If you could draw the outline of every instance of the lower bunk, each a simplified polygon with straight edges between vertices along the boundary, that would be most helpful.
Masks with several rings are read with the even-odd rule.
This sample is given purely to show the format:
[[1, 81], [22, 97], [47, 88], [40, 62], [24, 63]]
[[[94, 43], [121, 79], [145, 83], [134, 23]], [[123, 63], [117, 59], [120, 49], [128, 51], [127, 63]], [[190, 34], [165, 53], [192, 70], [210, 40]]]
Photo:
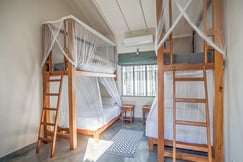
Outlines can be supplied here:
[[[92, 135], [94, 136], [95, 140], [99, 140], [100, 134], [103, 132], [116, 121], [119, 119], [121, 111], [121, 102], [120, 98], [115, 82], [113, 78], [90, 77], [84, 76], [76, 76], [76, 121], [77, 133], [81, 134]], [[69, 134], [69, 108], [68, 85], [68, 78], [64, 75], [62, 86], [62, 92], [60, 98], [60, 107], [58, 127], [58, 132], [63, 136], [62, 134]], [[51, 91], [55, 91], [57, 85], [54, 83], [50, 85]], [[55, 99], [51, 99], [51, 104], [54, 103]]]
[[103, 124], [99, 124], [99, 120], [98, 122], [95, 118], [77, 118], [77, 131], [79, 134], [92, 135], [96, 141], [98, 141], [100, 137], [101, 134], [114, 123], [120, 118], [120, 108], [118, 105], [110, 106], [104, 105], [103, 110], [104, 108], [104, 112], [105, 120]]
[[[176, 130], [176, 151], [176, 155], [177, 159], [181, 159], [191, 161], [208, 161], [207, 152], [208, 148], [207, 141], [206, 127], [199, 127], [183, 125], [177, 125]], [[165, 72], [164, 77], [164, 130], [164, 139], [165, 149], [164, 156], [168, 157], [172, 157], [173, 135], [173, 91], [172, 72]], [[204, 122], [206, 113], [204, 103], [187, 103], [183, 102], [181, 103], [177, 103], [176, 116], [178, 120], [186, 120], [191, 121]], [[146, 123], [146, 135], [148, 138], [149, 147], [149, 151], [154, 151], [154, 145], [158, 144], [158, 95], [154, 100], [147, 118]], [[183, 98], [180, 96], [185, 96], [188, 98], [201, 98], [204, 96], [203, 83], [192, 83], [180, 83], [181, 85], [176, 86], [177, 90], [175, 95], [179, 98]], [[207, 70], [208, 99], [209, 111], [211, 135], [211, 143], [213, 144], [213, 102], [213, 90], [214, 92], [213, 83], [213, 70]], [[195, 70], [195, 71], [177, 73], [177, 77], [200, 77], [203, 72]], [[210, 150], [214, 150], [211, 144], [212, 149]], [[197, 91], [201, 89], [201, 91]]]
[[[96, 140], [94, 141], [99, 141], [100, 137], [101, 134], [114, 123], [120, 118], [120, 108], [117, 104], [117, 106], [106, 108], [104, 108], [104, 113], [106, 117], [106, 121], [105, 123], [101, 125], [102, 124], [97, 125], [97, 122], [95, 118], [77, 118], [77, 132], [78, 134], [91, 135]], [[69, 131], [69, 128], [58, 127], [58, 132], [66, 132], [68, 135]]]

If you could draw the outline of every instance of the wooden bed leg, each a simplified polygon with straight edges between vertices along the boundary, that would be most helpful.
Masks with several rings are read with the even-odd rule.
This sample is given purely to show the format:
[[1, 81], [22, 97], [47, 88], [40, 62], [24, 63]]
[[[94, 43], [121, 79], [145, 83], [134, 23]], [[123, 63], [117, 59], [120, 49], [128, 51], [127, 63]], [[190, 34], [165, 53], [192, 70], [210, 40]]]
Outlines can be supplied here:
[[152, 152], [154, 151], [153, 146], [154, 146], [153, 139], [152, 138], [148, 138], [149, 151]]
[[93, 137], [94, 135], [94, 138], [95, 142], [99, 142], [100, 135], [99, 132], [95, 131]]

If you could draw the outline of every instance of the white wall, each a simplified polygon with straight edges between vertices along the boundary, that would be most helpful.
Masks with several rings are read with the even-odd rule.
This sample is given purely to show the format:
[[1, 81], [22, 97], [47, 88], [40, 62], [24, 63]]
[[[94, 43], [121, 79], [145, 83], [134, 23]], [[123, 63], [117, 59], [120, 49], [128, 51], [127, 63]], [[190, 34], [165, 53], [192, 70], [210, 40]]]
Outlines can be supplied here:
[[241, 0], [229, 0], [231, 1], [226, 0], [226, 24], [227, 52], [227, 56], [225, 62], [225, 105], [224, 110], [225, 118], [224, 122], [225, 126], [224, 133], [225, 131], [225, 162], [243, 162], [243, 157], [242, 155], [243, 151], [243, 101], [242, 103], [243, 97], [243, 62], [242, 64], [243, 58], [243, 9], [242, 11], [243, 1]]
[[59, 18], [65, 15], [73, 14], [74, 10], [67, 7], [67, 3], [63, 0], [23, 0], [19, 1], [13, 0], [1, 0], [0, 3], [0, 60], [0, 82], [1, 86], [0, 95], [0, 145], [0, 157], [10, 153], [32, 143], [36, 142], [37, 138], [42, 100], [42, 83], [40, 61], [41, 63], [41, 24], [45, 21]]

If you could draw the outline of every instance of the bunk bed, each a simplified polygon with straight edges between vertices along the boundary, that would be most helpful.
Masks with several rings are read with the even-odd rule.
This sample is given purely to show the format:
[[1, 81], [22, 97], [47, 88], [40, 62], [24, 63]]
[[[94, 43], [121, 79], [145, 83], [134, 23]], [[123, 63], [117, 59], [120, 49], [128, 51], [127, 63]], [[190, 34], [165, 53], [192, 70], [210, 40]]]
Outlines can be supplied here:
[[[158, 144], [158, 161], [163, 162], [165, 157], [172, 157], [174, 162], [177, 159], [182, 159], [190, 161], [223, 161], [223, 68], [224, 48], [222, 26], [222, 0], [202, 0], [198, 1], [156, 0], [157, 12], [157, 52], [158, 74], [158, 93], [154, 101], [146, 122], [146, 132], [149, 142], [149, 150], [153, 151], [154, 144]], [[194, 52], [201, 52], [193, 49], [193, 53], [185, 55], [178, 55], [174, 53], [173, 42], [176, 34], [187, 36], [188, 34], [178, 32], [177, 28], [182, 32], [185, 25], [185, 21], [193, 29], [192, 36], [196, 35], [202, 39], [201, 44], [202, 54], [197, 54]], [[198, 77], [198, 75], [202, 76], [207, 79], [201, 79], [207, 84], [204, 93], [208, 95], [205, 104], [208, 105], [208, 111], [201, 112], [186, 105], [185, 101], [195, 102], [200, 100], [187, 99], [176, 98], [179, 94], [187, 95], [186, 89], [191, 89], [189, 93], [194, 97], [201, 96], [201, 94], [194, 91], [203, 89], [190, 83], [188, 78], [193, 77]], [[195, 125], [200, 118], [204, 118], [205, 114], [210, 114], [206, 120], [207, 124], [205, 124], [207, 128], [211, 129], [211, 133], [207, 134], [199, 129], [190, 130], [190, 128], [186, 129], [183, 125]], [[204, 151], [208, 157], [197, 155], [199, 154], [190, 154], [195, 151], [200, 147], [205, 147]], [[176, 80], [185, 81], [188, 85], [182, 84], [182, 89], [177, 89]], [[188, 120], [196, 122], [185, 122], [178, 121], [173, 117], [183, 117]], [[164, 148], [166, 146], [172, 147], [172, 151]], [[186, 152], [179, 152], [178, 149], [186, 150]], [[196, 111], [197, 116], [191, 116]], [[177, 101], [184, 101], [178, 105]], [[177, 79], [180, 75], [185, 77]], [[179, 111], [177, 107], [183, 107]], [[183, 126], [178, 128], [176, 124]], [[201, 123], [196, 126], [203, 125]]]
[[[99, 33], [84, 23], [73, 16], [67, 16], [58, 20], [45, 22], [42, 27], [43, 40], [43, 56], [42, 60], [43, 74], [43, 88], [46, 87], [51, 91], [56, 91], [59, 83], [50, 83], [51, 78], [54, 82], [59, 75], [63, 75], [60, 99], [60, 107], [58, 127], [57, 132], [57, 136], [69, 139], [70, 141], [70, 148], [74, 150], [77, 146], [77, 133], [91, 135], [93, 135], [96, 140], [98, 140], [101, 133], [118, 119], [119, 120], [121, 101], [114, 78], [116, 69], [116, 48], [115, 44]], [[51, 106], [56, 103], [56, 99], [50, 98], [44, 103]], [[52, 113], [47, 113], [46, 121], [52, 121]], [[102, 97], [101, 87], [106, 90], [108, 95]], [[50, 132], [46, 126], [45, 128], [46, 135]]]

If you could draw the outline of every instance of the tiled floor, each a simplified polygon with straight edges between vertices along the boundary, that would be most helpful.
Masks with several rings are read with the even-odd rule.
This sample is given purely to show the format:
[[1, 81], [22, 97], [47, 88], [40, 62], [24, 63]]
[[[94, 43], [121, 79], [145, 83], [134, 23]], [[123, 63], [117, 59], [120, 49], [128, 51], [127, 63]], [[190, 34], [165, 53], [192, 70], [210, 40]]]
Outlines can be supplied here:
[[[8, 159], [3, 161], [26, 162], [40, 162], [44, 161], [57, 162], [80, 162], [85, 161], [89, 162], [93, 161], [102, 162], [157, 162], [157, 155], [156, 146], [154, 152], [148, 152], [148, 143], [147, 138], [144, 134], [138, 145], [134, 158], [130, 158], [118, 156], [106, 153], [104, 153], [99, 157], [95, 157], [100, 151], [102, 154], [102, 148], [98, 148], [103, 145], [96, 146], [94, 150], [89, 150], [93, 155], [87, 155], [88, 142], [91, 136], [82, 135], [78, 135], [78, 147], [75, 151], [70, 151], [69, 147], [69, 143], [67, 140], [59, 139], [57, 140], [55, 156], [52, 158], [48, 157], [50, 152], [49, 149], [50, 148], [49, 144], [41, 144], [41, 149], [39, 154], [35, 154], [35, 146], [34, 144], [28, 147], [28, 149], [21, 150], [15, 154], [12, 154]], [[118, 121], [114, 124], [101, 135], [101, 141], [107, 141], [111, 140], [116, 133], [123, 127], [126, 128], [130, 128], [140, 130], [145, 130], [141, 120], [136, 120], [131, 124], [128, 122], [124, 122]], [[170, 162], [172, 159], [166, 159], [165, 162]], [[92, 160], [89, 159], [90, 156]], [[85, 155], [86, 152], [86, 157]]]

